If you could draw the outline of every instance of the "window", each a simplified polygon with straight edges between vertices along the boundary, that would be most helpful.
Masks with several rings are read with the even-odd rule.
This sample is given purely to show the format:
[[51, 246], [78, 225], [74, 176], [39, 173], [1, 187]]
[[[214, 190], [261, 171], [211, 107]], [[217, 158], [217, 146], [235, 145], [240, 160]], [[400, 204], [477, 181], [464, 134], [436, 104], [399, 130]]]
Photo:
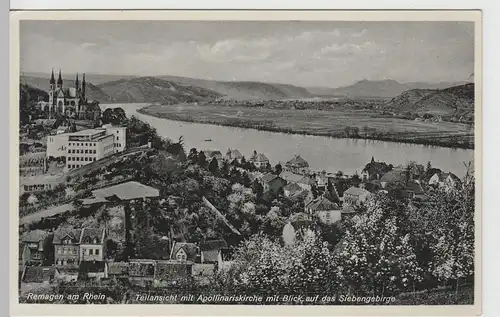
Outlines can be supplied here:
[[118, 141], [119, 139], [118, 135], [116, 140]]
[[88, 150], [86, 148], [85, 153], [86, 154], [88, 154]]
[[93, 249], [89, 249], [89, 251], [88, 249], [89, 255], [93, 255]]
[[93, 150], [93, 154], [96, 154], [96, 150]]
[[99, 255], [99, 249], [95, 249], [95, 255]]
[[59, 251], [56, 253], [61, 254], [62, 254], [62, 248], [59, 247], [57, 251]]
[[77, 249], [75, 248], [73, 248], [73, 254], [76, 255], [77, 253]]
[[96, 158], [94, 156], [93, 161], [96, 161]]

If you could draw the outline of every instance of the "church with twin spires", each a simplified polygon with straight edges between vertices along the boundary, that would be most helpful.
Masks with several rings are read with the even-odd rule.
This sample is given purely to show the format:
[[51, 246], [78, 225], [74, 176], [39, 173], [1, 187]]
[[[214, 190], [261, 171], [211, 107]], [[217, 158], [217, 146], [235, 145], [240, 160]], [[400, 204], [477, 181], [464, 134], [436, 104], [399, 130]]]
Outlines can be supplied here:
[[84, 73], [81, 84], [77, 73], [74, 87], [63, 87], [63, 81], [60, 69], [57, 81], [55, 79], [53, 70], [52, 70], [49, 89], [49, 100], [47, 104], [45, 104], [42, 110], [46, 112], [50, 115], [64, 115], [71, 118], [77, 118], [82, 119], [88, 117], [89, 108], [94, 108], [89, 106], [93, 105], [93, 103], [89, 104], [85, 95], [86, 89], [85, 75]]

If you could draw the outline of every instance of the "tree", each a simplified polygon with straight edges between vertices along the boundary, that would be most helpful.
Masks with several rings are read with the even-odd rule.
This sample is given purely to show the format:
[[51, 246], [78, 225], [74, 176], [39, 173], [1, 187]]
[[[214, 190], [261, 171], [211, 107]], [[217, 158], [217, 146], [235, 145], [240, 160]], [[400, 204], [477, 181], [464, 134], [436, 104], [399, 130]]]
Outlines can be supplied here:
[[339, 171], [334, 175], [338, 178], [342, 178], [344, 174], [342, 171]]
[[257, 202], [258, 201], [261, 201], [263, 197], [264, 191], [262, 184], [256, 179], [255, 179], [252, 186], [253, 192], [255, 193]]
[[347, 231], [343, 240], [338, 246], [336, 261], [339, 267], [338, 275], [350, 290], [360, 295], [367, 294], [384, 296], [384, 294], [396, 294], [400, 292], [414, 289], [414, 286], [422, 280], [423, 270], [418, 264], [415, 252], [411, 242], [411, 230], [408, 219], [409, 211], [406, 204], [402, 201], [381, 193], [374, 196], [368, 200], [366, 212], [362, 213], [359, 217]]
[[311, 188], [311, 192], [312, 194], [314, 199], [316, 199], [318, 197], [319, 193], [317, 187], [314, 185], [313, 184]]
[[280, 175], [282, 172], [282, 166], [279, 162], [278, 164], [276, 164], [274, 171], [274, 172], [276, 175]]
[[247, 173], [245, 173], [247, 172], [243, 173], [242, 178], [242, 182], [244, 186], [250, 188], [252, 185], [252, 183]]
[[426, 167], [426, 172], [429, 172], [432, 168], [431, 162], [429, 160]]
[[198, 163], [201, 167], [205, 167], [207, 162], [206, 159], [206, 157], [203, 151], [200, 151], [198, 154]]
[[188, 159], [192, 164], [196, 164], [198, 161], [198, 152], [196, 148], [191, 148], [188, 155]]
[[208, 168], [211, 173], [215, 175], [218, 175], [219, 171], [218, 162], [216, 158], [214, 157], [213, 157], [210, 163]]

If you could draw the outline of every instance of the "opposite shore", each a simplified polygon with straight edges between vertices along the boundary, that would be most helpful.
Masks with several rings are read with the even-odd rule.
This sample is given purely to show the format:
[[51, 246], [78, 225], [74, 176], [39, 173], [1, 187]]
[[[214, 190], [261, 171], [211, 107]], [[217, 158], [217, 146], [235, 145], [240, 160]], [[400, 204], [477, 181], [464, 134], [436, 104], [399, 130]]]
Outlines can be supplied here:
[[[137, 110], [138, 113], [158, 118], [166, 119], [174, 121], [215, 125], [222, 126], [272, 132], [291, 134], [320, 136], [341, 139], [357, 139], [390, 142], [440, 147], [462, 149], [474, 149], [474, 143], [469, 143], [467, 135], [459, 136], [440, 136], [441, 139], [431, 138], [427, 135], [421, 135], [414, 133], [402, 135], [401, 133], [380, 133], [376, 135], [361, 135], [359, 131], [348, 135], [343, 131], [317, 132], [314, 131], [294, 129], [267, 124], [257, 124], [250, 120], [239, 119], [235, 120], [217, 121], [206, 118], [183, 116], [170, 112], [164, 112], [160, 113], [151, 108], [158, 105], [148, 105]], [[357, 128], [351, 128], [354, 130]]]

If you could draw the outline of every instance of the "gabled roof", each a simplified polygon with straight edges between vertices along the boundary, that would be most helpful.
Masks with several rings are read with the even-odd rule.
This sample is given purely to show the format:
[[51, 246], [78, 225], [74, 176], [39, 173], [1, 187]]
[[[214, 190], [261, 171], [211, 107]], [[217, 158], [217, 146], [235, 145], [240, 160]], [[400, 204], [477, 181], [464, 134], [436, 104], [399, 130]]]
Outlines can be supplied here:
[[205, 240], [200, 242], [200, 249], [201, 251], [214, 250], [218, 250], [222, 248], [226, 248], [227, 246], [227, 244], [225, 240], [221, 239], [216, 239], [218, 240]]
[[270, 173], [268, 174], [267, 174], [262, 177], [262, 181], [266, 183], [271, 181], [277, 178], [278, 176], [274, 174]]
[[149, 186], [144, 185], [140, 183], [133, 181], [127, 182], [112, 186], [95, 190], [91, 192], [95, 198], [106, 198], [110, 197], [115, 196], [122, 200], [129, 200], [150, 197], [159, 197], [159, 190]]
[[96, 244], [103, 244], [104, 242], [104, 235], [105, 229], [103, 228], [84, 228], [80, 239], [80, 243], [83, 244], [93, 244], [94, 239], [96, 240]]
[[80, 242], [81, 232], [82, 234], [82, 229], [65, 228], [61, 228], [56, 230], [54, 235], [53, 244], [62, 244], [62, 240], [67, 237], [70, 237], [74, 244], [78, 244]]
[[406, 181], [406, 173], [405, 171], [397, 170], [393, 170], [388, 172], [382, 176], [381, 181], [381, 182], [392, 183], [398, 183], [398, 182], [402, 183]]
[[171, 258], [172, 260], [176, 259], [176, 255], [182, 248], [186, 253], [186, 257], [188, 261], [193, 261], [193, 263], [196, 259], [197, 253], [197, 249], [196, 245], [192, 243], [182, 242], [175, 242], [171, 253]]
[[307, 167], [309, 166], [308, 162], [303, 159], [300, 155], [297, 155], [291, 160], [286, 163], [287, 166], [292, 166]]
[[252, 159], [255, 162], [267, 162], [269, 161], [267, 157], [262, 153], [258, 153], [256, 157]]
[[405, 189], [413, 192], [417, 195], [424, 194], [424, 191], [420, 183], [417, 182], [413, 180], [411, 181], [409, 181]]
[[338, 210], [340, 209], [338, 205], [332, 202], [326, 198], [322, 196], [319, 197], [313, 200], [306, 205], [306, 208], [310, 208], [314, 211], [321, 210]]
[[298, 192], [304, 190], [298, 184], [294, 183], [288, 183], [284, 188], [284, 190], [288, 191], [292, 193]]
[[456, 181], [460, 182], [460, 178], [458, 177], [454, 174], [450, 172], [446, 173], [443, 173], [439, 174], [440, 181], [444, 181], [449, 177], [455, 181]]
[[204, 153], [206, 156], [207, 157], [214, 158], [212, 157], [217, 156], [222, 157], [222, 153], [220, 151], [216, 150], [205, 150]]
[[47, 267], [39, 266], [27, 266], [25, 269], [23, 276], [22, 281], [26, 283], [40, 283], [54, 279], [56, 272], [56, 268], [52, 266]]
[[369, 195], [370, 193], [370, 192], [362, 188], [360, 188], [352, 186], [344, 192], [344, 197], [347, 193], [349, 195], [360, 196], [365, 195]]
[[288, 171], [283, 171], [279, 176], [289, 182], [295, 183], [302, 179], [303, 177], [303, 175], [299, 175]]
[[48, 232], [41, 230], [37, 229], [35, 230], [29, 231], [24, 233], [22, 237], [22, 241], [28, 243], [37, 243], [47, 238], [49, 234]]
[[235, 149], [236, 150], [231, 150], [230, 154], [233, 159], [239, 159], [243, 157], [243, 156], [239, 150]]
[[310, 178], [311, 177], [305, 176], [301, 178], [297, 183], [305, 184], [307, 185], [311, 185], [311, 186], [315, 184], [315, 181]]

